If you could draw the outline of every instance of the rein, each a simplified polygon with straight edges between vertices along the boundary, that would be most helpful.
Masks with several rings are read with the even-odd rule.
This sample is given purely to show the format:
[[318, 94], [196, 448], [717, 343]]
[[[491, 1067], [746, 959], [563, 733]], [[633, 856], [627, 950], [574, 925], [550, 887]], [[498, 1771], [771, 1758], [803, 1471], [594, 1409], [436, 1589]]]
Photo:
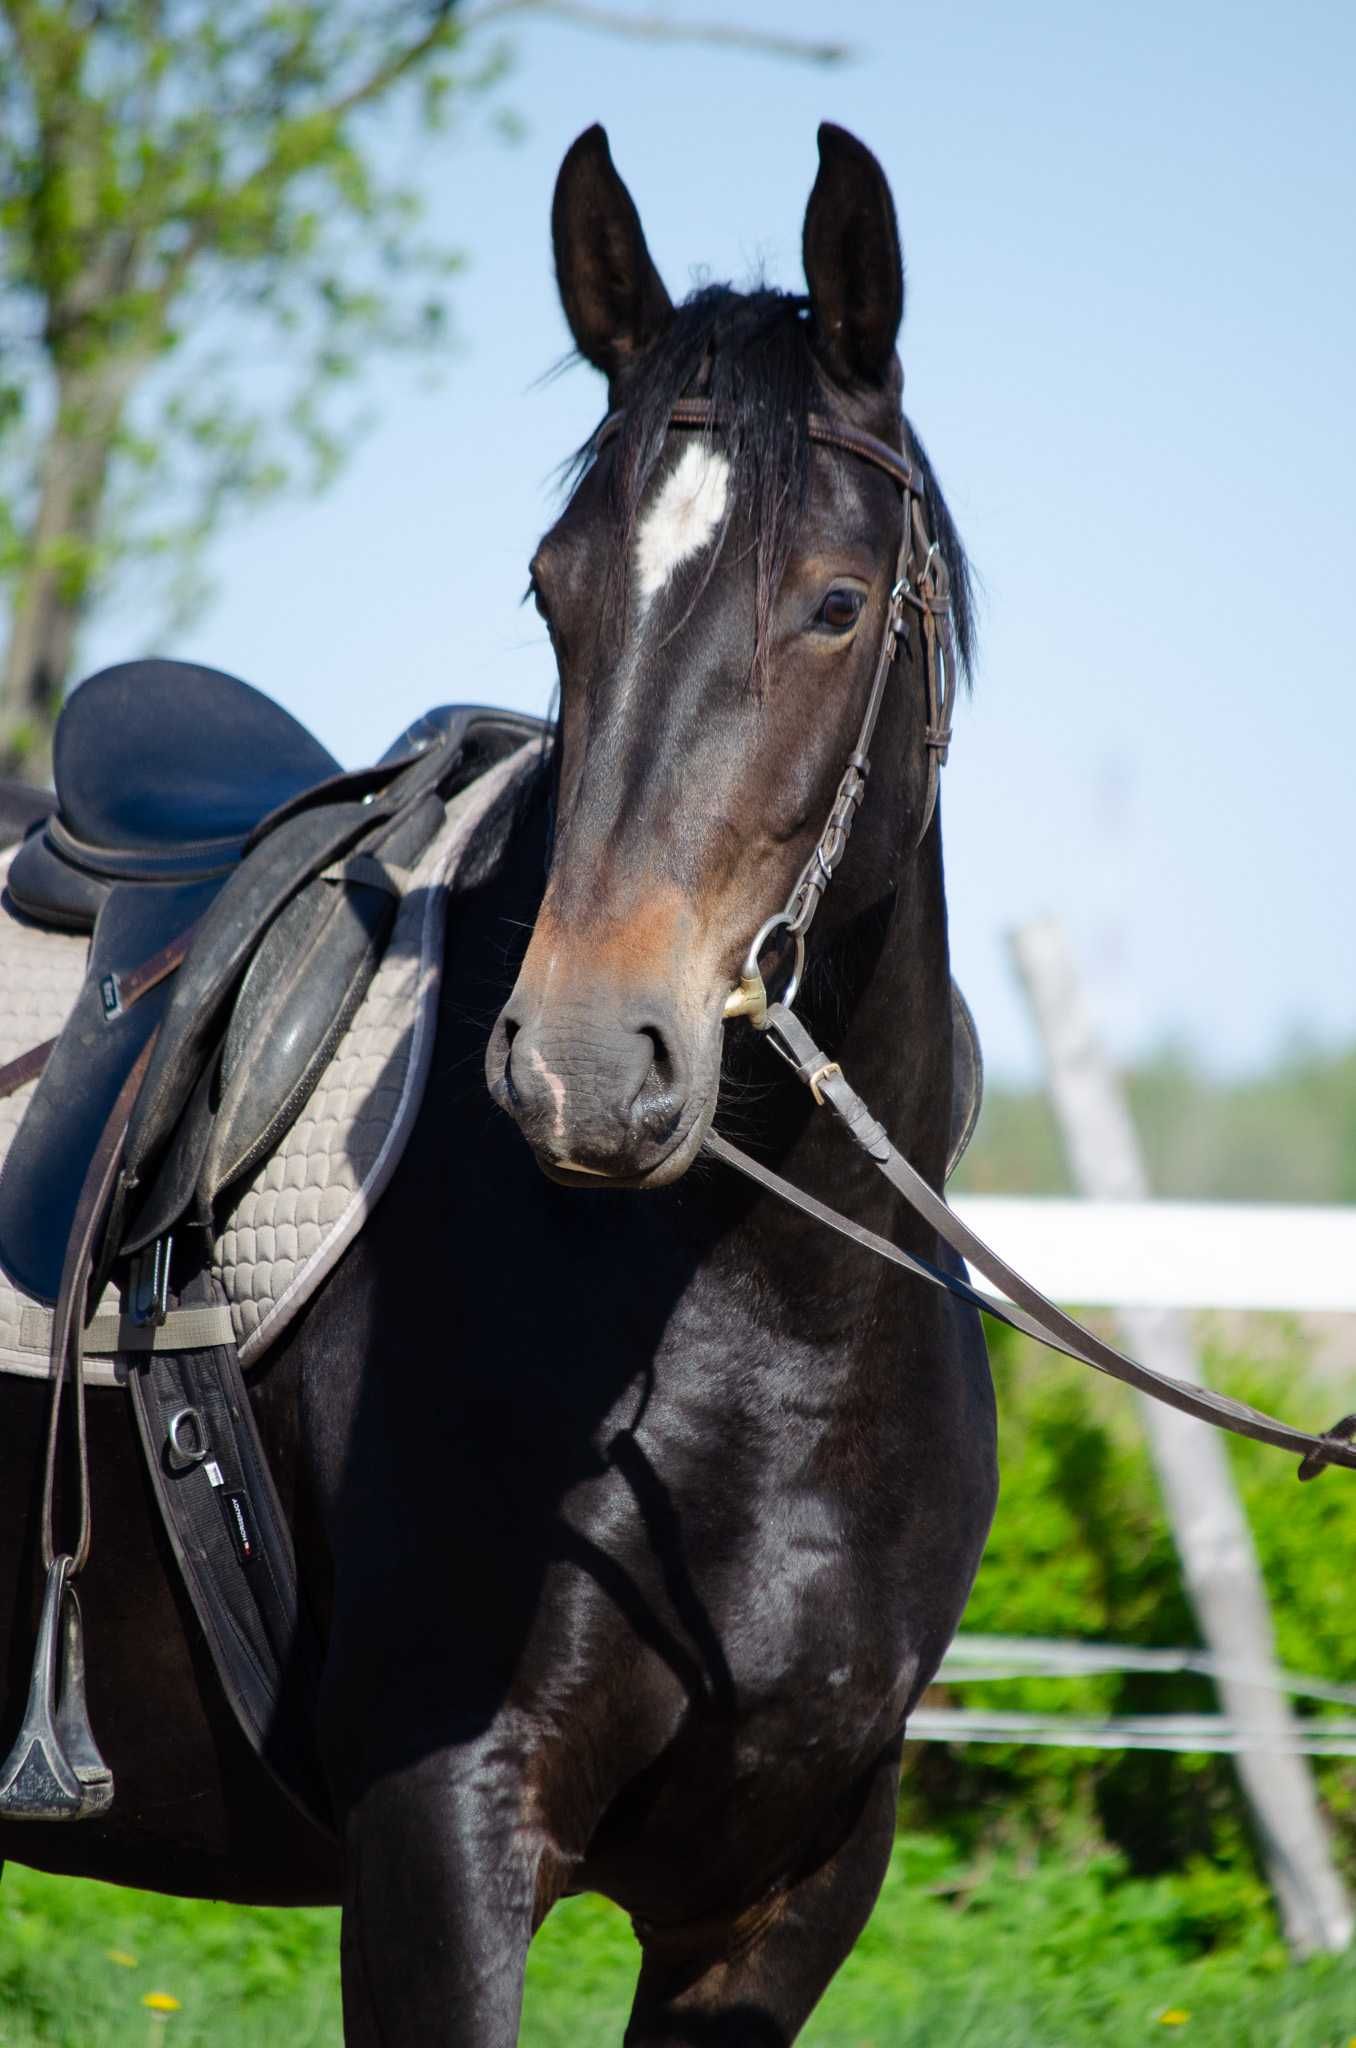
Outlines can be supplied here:
[[[907, 452], [907, 429], [901, 419], [904, 453], [847, 423], [813, 413], [806, 422], [810, 441], [852, 454], [886, 473], [903, 497], [902, 530], [886, 621], [863, 718], [823, 830], [784, 907], [758, 927], [724, 1011], [726, 1021], [745, 1016], [809, 1089], [817, 1106], [828, 1106], [856, 1145], [926, 1225], [1008, 1297], [1000, 1304], [966, 1281], [910, 1254], [813, 1197], [712, 1131], [705, 1138], [706, 1151], [778, 1198], [876, 1255], [1031, 1338], [1199, 1420], [1300, 1456], [1299, 1479], [1313, 1480], [1331, 1463], [1356, 1470], [1356, 1414], [1346, 1415], [1324, 1434], [1310, 1434], [1211, 1389], [1147, 1368], [1102, 1340], [1041, 1293], [968, 1228], [893, 1145], [884, 1129], [790, 1008], [803, 976], [808, 930], [847, 845], [869, 774], [869, 750], [910, 608], [921, 617], [927, 714], [924, 736], [929, 771], [922, 820], [914, 847], [921, 844], [935, 812], [940, 767], [947, 759], [955, 697], [956, 665], [948, 567], [927, 530], [922, 469]], [[759, 962], [770, 939], [780, 930], [795, 948], [791, 973], [779, 1000], [770, 1003]], [[669, 422], [676, 428], [714, 430], [722, 424], [718, 409], [706, 399], [683, 399], [674, 406]], [[594, 440], [595, 452], [619, 431], [621, 413], [605, 418]]]
[[857, 1244], [1037, 1341], [1195, 1418], [1300, 1456], [1299, 1479], [1313, 1480], [1330, 1462], [1356, 1470], [1356, 1414], [1345, 1415], [1330, 1431], [1316, 1436], [1215, 1391], [1148, 1368], [1104, 1342], [1024, 1279], [966, 1225], [903, 1157], [872, 1113], [798, 1019], [783, 1003], [772, 1003], [762, 1027], [768, 1043], [784, 1057], [819, 1105], [827, 1105], [862, 1152], [916, 1213], [951, 1248], [1009, 1297], [998, 1303], [958, 1277], [912, 1255], [821, 1202], [710, 1131], [704, 1149], [769, 1192]]

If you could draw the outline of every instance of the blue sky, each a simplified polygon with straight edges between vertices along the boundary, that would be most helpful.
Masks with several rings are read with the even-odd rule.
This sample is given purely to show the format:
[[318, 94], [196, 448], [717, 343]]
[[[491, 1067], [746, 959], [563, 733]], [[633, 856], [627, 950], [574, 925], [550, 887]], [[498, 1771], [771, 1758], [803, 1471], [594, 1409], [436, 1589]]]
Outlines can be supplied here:
[[[553, 467], [599, 416], [602, 386], [585, 367], [538, 382], [568, 344], [550, 272], [548, 208], [558, 158], [580, 128], [603, 119], [671, 292], [707, 276], [800, 284], [800, 229], [821, 117], [847, 124], [879, 154], [894, 185], [910, 282], [903, 346], [910, 410], [939, 471], [983, 585], [977, 690], [962, 710], [943, 794], [954, 953], [996, 1071], [1032, 1074], [1036, 1051], [1005, 960], [1004, 934], [1022, 918], [1053, 909], [1068, 921], [1110, 1043], [1126, 1056], [1173, 1036], [1225, 1071], [1258, 1065], [1296, 1034], [1350, 1040], [1356, 1023], [1351, 897], [1356, 715], [1356, 410], [1353, 406], [1356, 10], [1344, 4], [1094, 6], [727, 0], [730, 19], [847, 40], [858, 58], [832, 72], [709, 49], [623, 42], [545, 21], [523, 25], [499, 102], [523, 119], [525, 138], [506, 146], [482, 109], [443, 143], [406, 144], [436, 230], [469, 259], [455, 290], [456, 345], [437, 388], [389, 363], [372, 380], [381, 423], [328, 496], [259, 514], [216, 547], [213, 608], [169, 650], [232, 669], [278, 696], [350, 762], [373, 754], [429, 702], [471, 698], [543, 709], [553, 680], [544, 634], [518, 602], [531, 549], [554, 504]], [[89, 636], [93, 662], [143, 650], [125, 610]], [[671, 0], [674, 19], [700, 20], [710, 4]]]

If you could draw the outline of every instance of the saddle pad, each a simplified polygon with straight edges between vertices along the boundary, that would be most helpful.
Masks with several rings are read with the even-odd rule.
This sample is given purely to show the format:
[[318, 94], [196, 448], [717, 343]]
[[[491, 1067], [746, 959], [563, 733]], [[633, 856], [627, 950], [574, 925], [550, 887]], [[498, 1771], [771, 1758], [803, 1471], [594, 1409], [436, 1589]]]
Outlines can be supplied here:
[[[212, 1267], [226, 1294], [242, 1366], [256, 1363], [318, 1286], [362, 1227], [400, 1158], [424, 1090], [433, 1045], [447, 900], [445, 893], [481, 819], [539, 750], [530, 744], [490, 770], [448, 804], [446, 821], [405, 881], [390, 940], [369, 988], [302, 1114], [226, 1214], [213, 1248]], [[0, 899], [0, 1064], [57, 1034], [74, 1004], [86, 972], [87, 938], [34, 927]], [[46, 1378], [48, 1313], [0, 1272], [0, 1372]], [[36, 1082], [0, 1102], [0, 1161], [8, 1151]], [[88, 1384], [118, 1384], [119, 1374], [110, 1357], [88, 1356], [85, 1374]], [[0, 887], [14, 850], [0, 854]], [[117, 1298], [109, 1295], [99, 1308], [117, 1314]]]

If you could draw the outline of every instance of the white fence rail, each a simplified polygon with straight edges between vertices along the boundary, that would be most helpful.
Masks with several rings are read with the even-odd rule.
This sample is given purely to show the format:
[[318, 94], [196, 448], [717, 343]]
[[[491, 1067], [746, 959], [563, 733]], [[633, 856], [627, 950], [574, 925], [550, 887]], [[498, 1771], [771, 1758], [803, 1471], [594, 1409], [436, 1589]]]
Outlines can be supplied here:
[[1356, 1313], [1356, 1207], [958, 1195], [952, 1203], [959, 1215], [1023, 1274], [1054, 1299], [1070, 1304], [1158, 1308], [1316, 1311]]
[[[1082, 1306], [1356, 1313], [1356, 1207], [961, 1195], [952, 1204], [970, 1226], [1055, 1300]], [[908, 1730], [912, 1740], [1223, 1753], [1278, 1749], [1274, 1732], [1249, 1729], [1220, 1714], [1111, 1716], [924, 1706], [914, 1712]], [[1327, 1703], [1356, 1708], [1356, 1687], [1290, 1673], [1223, 1666], [1207, 1651], [961, 1634], [951, 1646], [937, 1678], [948, 1686], [1013, 1678], [1067, 1678], [1111, 1672], [1182, 1673], [1236, 1680]], [[1284, 1748], [1290, 1754], [1356, 1756], [1355, 1718], [1299, 1721]]]
[[[1279, 1737], [1275, 1728], [1248, 1727], [1219, 1714], [1169, 1713], [1131, 1716], [1041, 1713], [1003, 1708], [924, 1707], [916, 1709], [909, 1722], [910, 1739], [1090, 1748], [1238, 1754], [1247, 1751], [1316, 1756], [1356, 1756], [1356, 1718], [1293, 1721], [1287, 1734]], [[1020, 1678], [1058, 1679], [1123, 1672], [1162, 1674], [1192, 1673], [1217, 1681], [1225, 1677], [1270, 1691], [1356, 1708], [1356, 1687], [1270, 1668], [1227, 1666], [1205, 1650], [1185, 1648], [1144, 1649], [1137, 1646], [971, 1634], [956, 1637], [937, 1676], [946, 1685]]]

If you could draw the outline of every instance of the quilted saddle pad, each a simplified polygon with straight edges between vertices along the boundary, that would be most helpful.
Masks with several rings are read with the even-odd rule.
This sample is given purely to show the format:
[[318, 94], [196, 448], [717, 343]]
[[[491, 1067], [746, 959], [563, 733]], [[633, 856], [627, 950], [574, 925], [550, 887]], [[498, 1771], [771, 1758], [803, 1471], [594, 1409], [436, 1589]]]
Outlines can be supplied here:
[[[528, 746], [490, 770], [448, 804], [446, 821], [406, 880], [390, 939], [366, 995], [298, 1120], [234, 1201], [213, 1244], [212, 1264], [226, 1294], [242, 1365], [256, 1364], [358, 1234], [398, 1163], [422, 1098], [433, 1048], [448, 888], [478, 824], [536, 751]], [[36, 928], [0, 900], [0, 1066], [60, 1031], [84, 980], [87, 938]], [[0, 1372], [46, 1378], [50, 1312], [18, 1289], [0, 1268]], [[0, 1101], [0, 1162], [8, 1151], [36, 1082]], [[85, 1365], [88, 1384], [117, 1384], [120, 1372], [112, 1358], [91, 1352]], [[0, 852], [0, 888], [14, 850]], [[112, 1295], [99, 1308], [117, 1314]]]

